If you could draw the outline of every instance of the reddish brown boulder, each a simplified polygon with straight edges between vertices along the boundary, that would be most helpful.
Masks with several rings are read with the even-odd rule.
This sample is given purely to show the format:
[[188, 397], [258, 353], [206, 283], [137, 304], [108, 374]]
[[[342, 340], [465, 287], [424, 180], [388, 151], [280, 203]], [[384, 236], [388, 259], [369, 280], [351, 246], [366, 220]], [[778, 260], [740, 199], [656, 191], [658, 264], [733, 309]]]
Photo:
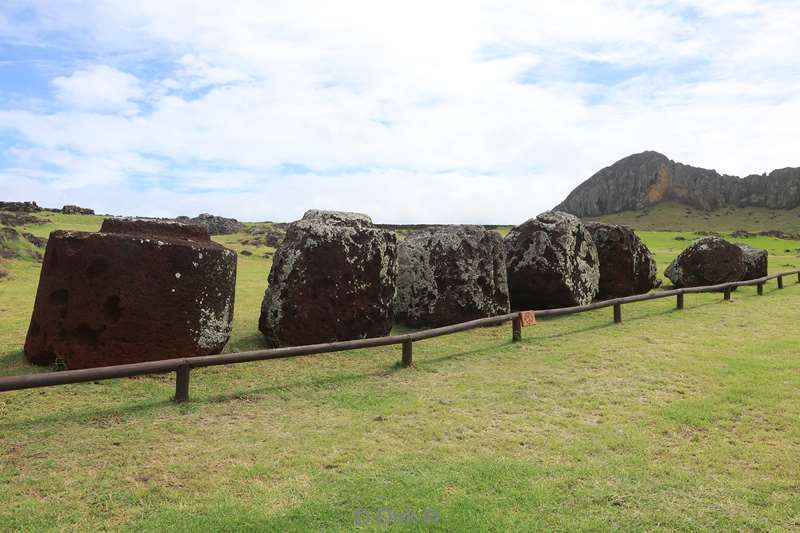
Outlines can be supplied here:
[[31, 322], [25, 344], [25, 355], [32, 363], [47, 365], [59, 360], [71, 369], [86, 368], [219, 353], [229, 338], [232, 324], [237, 254], [210, 240], [204, 228], [154, 220], [110, 219], [105, 221], [99, 233], [54, 231], [48, 240]]
[[630, 227], [589, 221], [586, 226], [598, 250], [600, 274], [598, 298], [611, 298], [646, 293], [658, 286], [656, 261], [652, 253]]
[[695, 241], [675, 258], [666, 269], [665, 274], [673, 283], [675, 287], [687, 287], [713, 285], [741, 280], [746, 271], [742, 249], [718, 237], [711, 236], [699, 239]]
[[383, 336], [391, 331], [393, 316], [392, 302], [395, 291], [397, 269], [396, 235], [374, 227], [369, 217], [361, 214], [311, 210], [302, 219], [289, 225], [285, 238], [275, 254], [262, 306], [259, 328], [271, 346], [302, 345]]

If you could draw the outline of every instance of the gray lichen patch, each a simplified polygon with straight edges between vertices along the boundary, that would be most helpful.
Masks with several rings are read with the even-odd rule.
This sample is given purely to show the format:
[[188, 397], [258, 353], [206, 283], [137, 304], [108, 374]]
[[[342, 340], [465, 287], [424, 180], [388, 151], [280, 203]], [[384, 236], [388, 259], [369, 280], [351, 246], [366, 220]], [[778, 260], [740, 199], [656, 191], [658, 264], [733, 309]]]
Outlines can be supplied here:
[[512, 309], [538, 309], [588, 304], [597, 293], [599, 281], [599, 264], [597, 250], [590, 235], [580, 220], [572, 215], [560, 212], [546, 212], [512, 229], [504, 240], [507, 260], [509, 290]]
[[398, 279], [394, 305], [397, 318], [413, 326], [437, 326], [505, 313], [509, 308], [504, 246], [500, 234], [476, 226], [450, 226], [413, 234], [398, 245]]

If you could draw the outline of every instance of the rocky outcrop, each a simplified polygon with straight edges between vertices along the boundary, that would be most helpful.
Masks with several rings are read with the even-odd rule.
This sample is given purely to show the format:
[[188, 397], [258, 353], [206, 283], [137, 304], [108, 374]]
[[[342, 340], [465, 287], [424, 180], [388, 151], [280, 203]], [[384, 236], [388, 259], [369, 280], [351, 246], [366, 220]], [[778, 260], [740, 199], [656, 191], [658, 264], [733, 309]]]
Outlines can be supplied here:
[[39, 248], [43, 248], [46, 246], [47, 240], [46, 238], [40, 237], [28, 232], [21, 234], [26, 240], [35, 246]]
[[206, 227], [210, 235], [224, 235], [236, 233], [244, 231], [244, 225], [235, 219], [212, 215], [204, 212], [197, 217], [191, 218], [183, 216], [176, 219], [178, 222], [190, 224], [198, 224]]
[[25, 356], [35, 364], [63, 363], [67, 368], [85, 368], [219, 353], [229, 338], [232, 325], [237, 254], [210, 240], [204, 228], [154, 220], [110, 219], [105, 221], [99, 233], [54, 231], [48, 240], [32, 317], [25, 344]]
[[742, 251], [745, 268], [745, 272], [741, 278], [743, 280], [748, 280], [755, 279], [767, 276], [768, 272], [768, 251], [764, 249], [759, 249], [751, 246], [745, 243], [735, 243]]
[[744, 178], [728, 175], [721, 175], [714, 170], [699, 168], [672, 161], [658, 152], [648, 151], [629, 156], [601, 170], [577, 187], [556, 209], [568, 212], [581, 217], [589, 217], [629, 210], [637, 210], [664, 201], [675, 201], [701, 209], [707, 210], [730, 206], [746, 207], [791, 208], [800, 206], [800, 168], [787, 168], [775, 170], [768, 174], [751, 175]]
[[269, 226], [254, 226], [247, 229], [247, 237], [241, 240], [240, 243], [245, 245], [260, 246], [267, 246], [275, 248], [279, 247], [286, 235], [286, 229], [281, 225], [274, 224]]
[[589, 222], [586, 226], [597, 248], [599, 261], [600, 275], [598, 296], [602, 298], [611, 298], [646, 293], [658, 286], [656, 261], [652, 253], [630, 227], [594, 222]]
[[11, 211], [0, 211], [0, 224], [10, 226], [33, 225], [39, 225], [49, 223], [50, 220], [26, 212], [18, 211], [17, 212]]
[[563, 212], [546, 212], [512, 229], [504, 240], [507, 258], [508, 280], [511, 308], [517, 310], [566, 307], [590, 303], [597, 293], [600, 275], [597, 249], [588, 231], [577, 217]]
[[695, 241], [675, 258], [666, 269], [665, 274], [672, 282], [675, 287], [686, 287], [712, 285], [741, 280], [746, 268], [741, 248], [718, 237], [702, 237]]
[[35, 212], [42, 211], [42, 208], [37, 205], [36, 202], [0, 202], [0, 211], [15, 212]]
[[393, 316], [392, 300], [394, 295], [397, 271], [397, 243], [395, 234], [374, 227], [369, 217], [363, 214], [313, 210], [305, 213], [302, 219], [289, 225], [285, 238], [275, 254], [262, 306], [259, 328], [271, 346], [301, 345], [388, 335], [391, 329]]
[[64, 205], [60, 211], [64, 214], [69, 214], [90, 215], [94, 215], [95, 213], [93, 209], [85, 208], [75, 205]]
[[504, 243], [499, 233], [486, 230], [478, 226], [448, 226], [440, 229], [415, 233], [407, 238], [398, 245], [398, 273], [394, 309], [396, 319], [415, 327], [437, 327], [509, 312], [509, 302]]

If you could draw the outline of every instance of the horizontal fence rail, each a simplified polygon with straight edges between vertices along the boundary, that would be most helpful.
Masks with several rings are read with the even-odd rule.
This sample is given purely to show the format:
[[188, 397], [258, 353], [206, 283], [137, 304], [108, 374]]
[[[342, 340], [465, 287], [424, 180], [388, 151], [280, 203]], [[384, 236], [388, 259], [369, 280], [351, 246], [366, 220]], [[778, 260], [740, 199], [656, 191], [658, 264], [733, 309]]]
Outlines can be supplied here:
[[402, 366], [411, 366], [413, 359], [413, 342], [452, 334], [477, 328], [498, 325], [512, 321], [512, 341], [520, 341], [524, 314], [531, 313], [537, 318], [570, 315], [608, 307], [614, 307], [614, 323], [622, 322], [622, 305], [676, 296], [676, 309], [684, 309], [684, 294], [723, 292], [725, 300], [730, 300], [731, 291], [738, 287], [757, 285], [757, 294], [762, 296], [764, 284], [776, 278], [778, 288], [782, 290], [784, 277], [796, 274], [800, 284], [800, 269], [783, 272], [755, 279], [707, 286], [681, 288], [598, 301], [585, 305], [528, 312], [516, 312], [400, 335], [234, 353], [189, 357], [85, 369], [23, 375], [0, 378], [0, 392], [88, 382], [170, 372], [176, 372], [176, 389], [175, 400], [179, 402], [187, 400], [189, 395], [190, 369], [293, 357], [402, 344]]

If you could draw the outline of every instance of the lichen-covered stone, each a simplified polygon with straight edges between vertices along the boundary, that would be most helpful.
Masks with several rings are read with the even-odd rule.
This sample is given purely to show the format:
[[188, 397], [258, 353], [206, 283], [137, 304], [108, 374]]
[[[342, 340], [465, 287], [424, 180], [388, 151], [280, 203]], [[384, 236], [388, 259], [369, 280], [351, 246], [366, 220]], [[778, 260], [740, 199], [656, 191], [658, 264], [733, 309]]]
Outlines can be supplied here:
[[104, 222], [101, 233], [54, 231], [48, 240], [31, 322], [25, 344], [25, 356], [35, 364], [50, 364], [58, 359], [71, 369], [103, 366], [220, 353], [230, 336], [233, 312], [236, 271], [236, 254], [209, 239], [207, 232], [194, 227], [149, 220], [111, 219]]
[[652, 253], [630, 227], [589, 221], [586, 226], [598, 251], [600, 274], [598, 298], [611, 298], [646, 293], [658, 286], [656, 261]]
[[503, 240], [499, 233], [486, 230], [478, 226], [451, 226], [412, 234], [398, 245], [398, 267], [397, 290], [394, 302], [395, 315], [397, 319], [415, 327], [427, 326], [436, 327], [506, 313], [509, 309], [509, 301]]
[[743, 254], [743, 259], [745, 266], [745, 272], [741, 279], [744, 280], [751, 280], [767, 276], [768, 272], [768, 251], [765, 249], [759, 249], [745, 243], [735, 243], [735, 245], [741, 249]]
[[232, 218], [228, 218], [207, 213], [203, 213], [196, 217], [192, 218], [183, 216], [176, 219], [180, 223], [195, 224], [205, 226], [211, 235], [224, 235], [236, 233], [244, 231], [244, 225], [237, 220]]
[[597, 249], [583, 223], [575, 216], [561, 212], [546, 212], [512, 229], [505, 238], [508, 273], [508, 280], [511, 308], [517, 310], [555, 308], [589, 304], [596, 295], [600, 276]]
[[397, 242], [395, 234], [374, 227], [369, 217], [363, 214], [310, 210], [301, 219], [289, 225], [285, 238], [275, 254], [262, 306], [259, 328], [271, 346], [301, 345], [382, 336], [390, 333], [393, 317], [392, 301], [395, 291], [397, 268]]
[[710, 236], [701, 238], [695, 241], [675, 258], [666, 269], [665, 274], [672, 282], [675, 287], [686, 287], [712, 285], [741, 280], [746, 269], [741, 248], [718, 237]]

